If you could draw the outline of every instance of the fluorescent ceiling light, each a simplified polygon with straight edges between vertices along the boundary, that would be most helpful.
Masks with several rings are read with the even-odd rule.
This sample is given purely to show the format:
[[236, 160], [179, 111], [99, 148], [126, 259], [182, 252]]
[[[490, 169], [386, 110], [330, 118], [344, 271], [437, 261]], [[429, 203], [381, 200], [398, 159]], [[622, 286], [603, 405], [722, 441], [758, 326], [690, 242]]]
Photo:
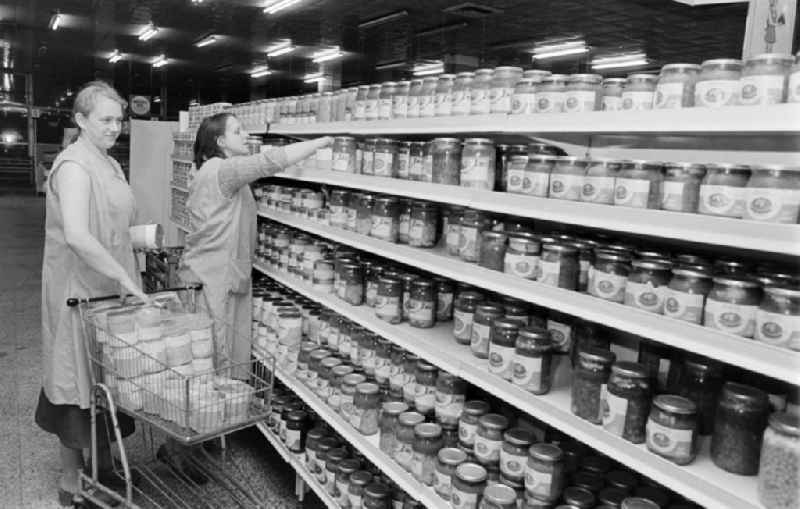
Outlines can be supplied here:
[[292, 44], [291, 40], [287, 39], [276, 43], [266, 49], [266, 53], [268, 57], [275, 57], [286, 54], [295, 50], [296, 49]]
[[190, 1], [194, 4], [199, 4], [203, 3], [203, 0], [192, 0]]
[[60, 13], [56, 12], [51, 17], [49, 21], [49, 28], [54, 31], [57, 30], [62, 20], [62, 16]]
[[216, 43], [218, 40], [215, 35], [208, 35], [195, 43], [196, 48], [197, 47], [203, 47]]
[[399, 68], [406, 67], [407, 63], [406, 61], [398, 61], [394, 62], [390, 62], [376, 65], [375, 68], [377, 70], [385, 70]]
[[589, 48], [583, 40], [571, 40], [562, 42], [544, 43], [535, 46], [533, 50], [533, 60], [581, 54], [589, 52]]
[[625, 62], [621, 62], [604, 64], [593, 64], [592, 68], [596, 70], [616, 68], [624, 68], [644, 66], [650, 62], [646, 59], [639, 59], [637, 60], [630, 60]]
[[164, 66], [168, 64], [168, 60], [163, 53], [154, 59], [153, 59], [151, 63], [153, 68], [159, 68]]
[[413, 69], [413, 74], [416, 76], [425, 76], [429, 75], [440, 74], [444, 72], [444, 63], [441, 61], [429, 61], [414, 65]]
[[304, 76], [303, 80], [312, 80], [324, 77], [322, 72], [316, 72], [314, 73], [308, 73]]
[[345, 54], [340, 51], [339, 46], [333, 46], [335, 47], [328, 48], [324, 50], [321, 50], [312, 54], [312, 62], [319, 63], [339, 58]]
[[421, 37], [439, 34], [461, 29], [468, 26], [468, 22], [459, 22], [461, 23], [456, 23], [437, 27], [415, 33], [415, 37]]
[[257, 66], [250, 70], [250, 78], [259, 78], [270, 74], [273, 72], [265, 65]]
[[595, 58], [591, 63], [594, 69], [607, 69], [612, 68], [635, 67], [645, 65], [647, 65], [648, 61], [645, 53], [640, 52], [612, 55]]
[[156, 35], [159, 30], [151, 23], [144, 27], [138, 34], [138, 38], [142, 41], [146, 41], [150, 39]]
[[274, 14], [291, 6], [297, 4], [301, 0], [273, 0], [267, 3], [264, 7], [263, 13], [267, 14]]
[[304, 82], [307, 83], [314, 83], [323, 81], [326, 79], [323, 77], [318, 77], [314, 78], [304, 79]]
[[113, 64], [123, 59], [123, 54], [120, 53], [119, 50], [115, 49], [109, 57], [108, 62]]
[[392, 13], [359, 23], [358, 28], [363, 29], [369, 28], [402, 18], [407, 17], [409, 14], [407, 10], [401, 10]]

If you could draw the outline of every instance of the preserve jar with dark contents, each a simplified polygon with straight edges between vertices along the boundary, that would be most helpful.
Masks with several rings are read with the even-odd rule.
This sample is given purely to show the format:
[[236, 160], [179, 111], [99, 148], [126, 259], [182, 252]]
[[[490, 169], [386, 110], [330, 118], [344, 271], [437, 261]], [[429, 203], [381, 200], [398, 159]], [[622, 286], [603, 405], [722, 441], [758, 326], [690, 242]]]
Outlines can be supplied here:
[[578, 353], [578, 362], [573, 375], [571, 393], [571, 409], [573, 414], [594, 424], [602, 424], [603, 412], [601, 397], [603, 386], [607, 384], [611, 368], [616, 356], [611, 351], [591, 347]]
[[759, 501], [768, 509], [792, 509], [800, 506], [800, 420], [798, 416], [782, 412], [775, 412], [769, 418], [769, 425], [764, 434], [759, 466], [758, 483], [757, 492]]
[[603, 406], [603, 427], [611, 433], [633, 443], [644, 443], [646, 434], [645, 429], [650, 410], [650, 403], [652, 394], [648, 372], [642, 364], [624, 361], [613, 364], [604, 397]]
[[503, 271], [505, 262], [506, 244], [508, 237], [504, 232], [484, 231], [481, 235], [480, 250], [478, 264], [482, 267], [501, 272]]
[[578, 257], [578, 249], [570, 245], [557, 243], [549, 243], [543, 245], [543, 250], [540, 262], [540, 266], [538, 282], [548, 285], [571, 290], [576, 290], [578, 286], [579, 275], [580, 269]]
[[750, 386], [728, 381], [723, 387], [717, 409], [711, 443], [711, 457], [715, 465], [724, 470], [741, 475], [757, 475], [763, 437], [771, 409], [767, 393]]

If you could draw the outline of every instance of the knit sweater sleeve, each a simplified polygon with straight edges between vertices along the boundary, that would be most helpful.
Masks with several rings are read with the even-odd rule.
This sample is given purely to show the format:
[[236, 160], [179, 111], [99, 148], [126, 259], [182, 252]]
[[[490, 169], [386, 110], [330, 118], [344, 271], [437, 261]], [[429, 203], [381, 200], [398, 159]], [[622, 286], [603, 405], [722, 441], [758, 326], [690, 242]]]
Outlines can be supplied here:
[[278, 148], [266, 152], [248, 156], [236, 156], [228, 158], [222, 160], [218, 175], [220, 190], [225, 197], [232, 198], [238, 191], [242, 187], [261, 178], [269, 177], [284, 170], [288, 165], [287, 155], [283, 149]]

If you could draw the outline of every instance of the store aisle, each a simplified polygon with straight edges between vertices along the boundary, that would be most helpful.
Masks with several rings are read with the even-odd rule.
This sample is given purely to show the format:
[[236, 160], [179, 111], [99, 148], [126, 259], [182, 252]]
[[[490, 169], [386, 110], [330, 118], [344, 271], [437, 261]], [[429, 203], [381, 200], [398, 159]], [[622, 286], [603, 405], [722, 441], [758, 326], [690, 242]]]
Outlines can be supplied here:
[[[56, 439], [38, 428], [32, 419], [40, 386], [40, 295], [44, 216], [44, 198], [30, 196], [0, 195], [0, 319], [0, 507], [19, 509], [47, 509], [59, 507], [55, 499], [55, 485], [59, 472]], [[259, 435], [251, 431], [239, 440], [233, 440], [233, 447], [246, 447], [245, 467], [258, 480], [269, 508], [320, 507], [318, 500], [310, 493], [304, 506], [293, 499], [294, 473]], [[141, 447], [142, 441], [135, 436], [125, 442], [131, 447]]]

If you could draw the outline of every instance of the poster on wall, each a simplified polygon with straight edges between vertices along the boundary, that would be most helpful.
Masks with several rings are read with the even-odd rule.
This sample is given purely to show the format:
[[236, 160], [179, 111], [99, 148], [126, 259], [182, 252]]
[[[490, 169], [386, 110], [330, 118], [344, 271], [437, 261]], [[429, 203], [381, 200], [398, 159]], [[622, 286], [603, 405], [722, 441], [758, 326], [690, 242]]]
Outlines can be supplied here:
[[797, 10], [797, 0], [751, 0], [749, 5], [745, 38], [742, 58], [746, 59], [752, 56], [764, 53], [776, 53], [791, 54]]

